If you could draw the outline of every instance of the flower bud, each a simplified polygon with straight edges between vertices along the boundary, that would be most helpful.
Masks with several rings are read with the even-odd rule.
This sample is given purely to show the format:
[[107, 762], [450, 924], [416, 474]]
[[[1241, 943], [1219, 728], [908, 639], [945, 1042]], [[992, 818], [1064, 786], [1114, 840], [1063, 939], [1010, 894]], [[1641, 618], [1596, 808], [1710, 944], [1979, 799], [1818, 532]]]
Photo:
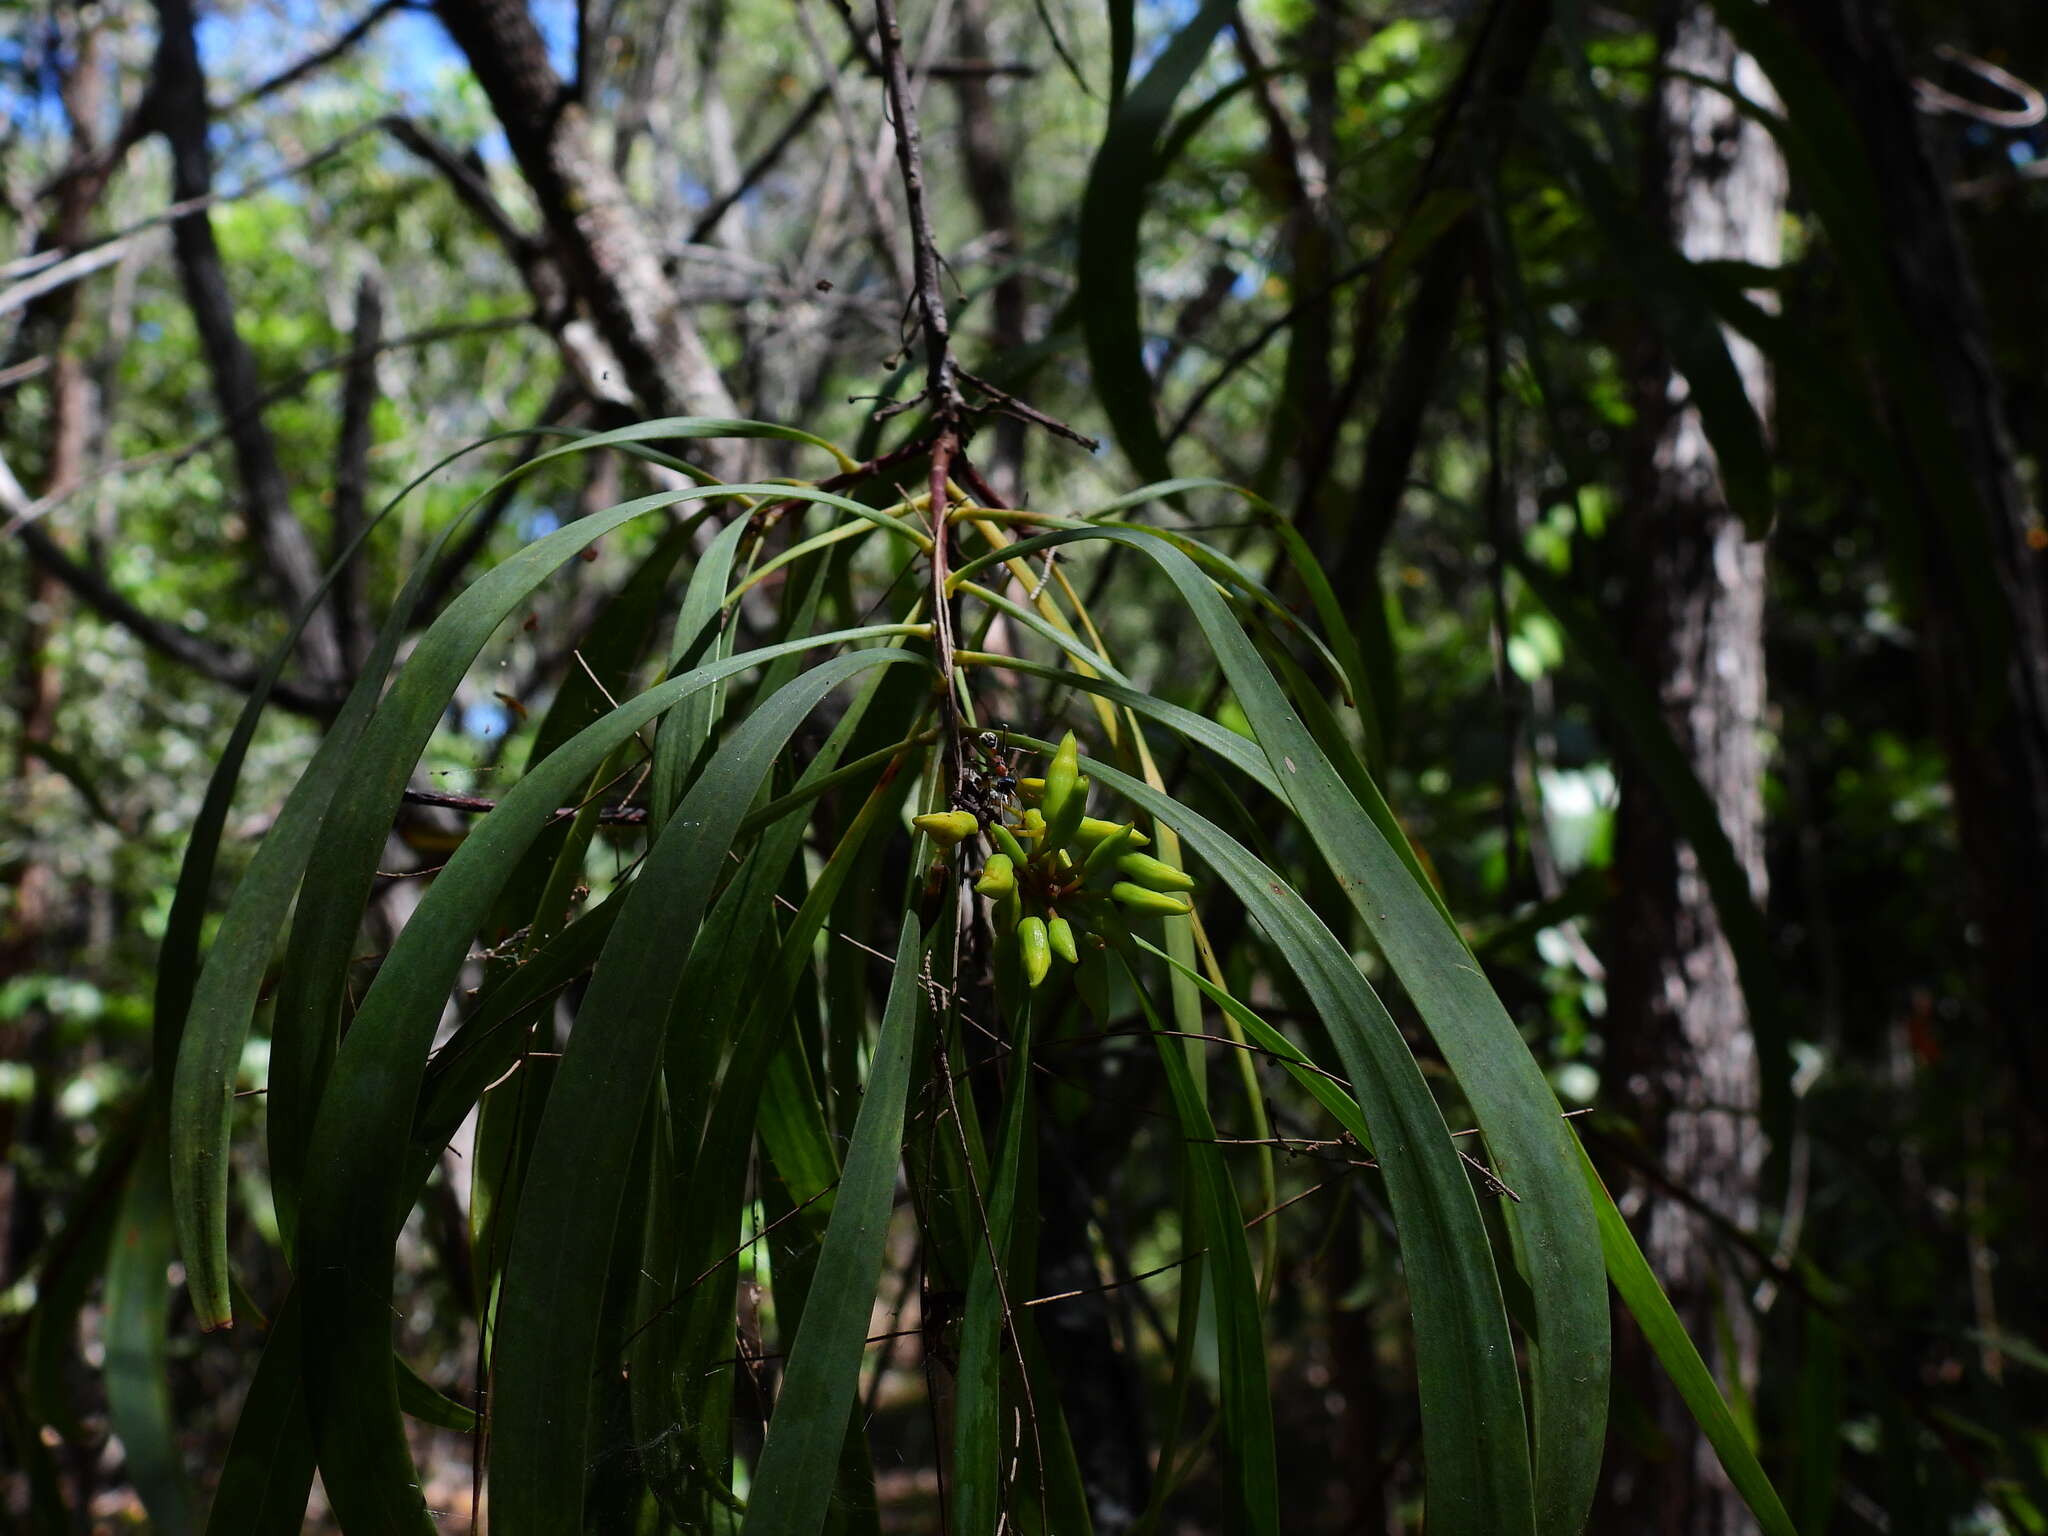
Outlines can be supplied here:
[[1129, 879], [1156, 891], [1190, 891], [1196, 888], [1196, 881], [1185, 872], [1148, 855], [1134, 852], [1124, 854], [1117, 858], [1116, 867]]
[[1073, 929], [1069, 920], [1062, 916], [1054, 916], [1046, 922], [1048, 945], [1053, 955], [1070, 965], [1078, 964], [1078, 956]]
[[1182, 897], [1158, 891], [1127, 881], [1120, 881], [1111, 887], [1110, 896], [1135, 914], [1163, 916], [1188, 916], [1193, 912], [1192, 904]]
[[987, 830], [998, 851], [1009, 858], [1016, 867], [1029, 862], [1029, 857], [1011, 829], [1000, 822], [991, 822]]
[[1142, 848], [1149, 845], [1151, 839], [1131, 825], [1085, 816], [1081, 820], [1074, 839], [1084, 847], [1093, 847], [1111, 835], [1120, 832], [1128, 834], [1125, 844], [1126, 848]]
[[992, 899], [1015, 891], [1014, 865], [1010, 856], [1000, 852], [989, 857], [974, 888], [979, 894]]
[[1016, 930], [1025, 978], [1028, 986], [1035, 989], [1045, 980], [1050, 968], [1051, 956], [1047, 926], [1044, 919], [1034, 915], [1023, 918]]
[[949, 848], [974, 835], [980, 828], [979, 820], [970, 812], [964, 810], [922, 814], [913, 817], [913, 826], [926, 834], [940, 847]]

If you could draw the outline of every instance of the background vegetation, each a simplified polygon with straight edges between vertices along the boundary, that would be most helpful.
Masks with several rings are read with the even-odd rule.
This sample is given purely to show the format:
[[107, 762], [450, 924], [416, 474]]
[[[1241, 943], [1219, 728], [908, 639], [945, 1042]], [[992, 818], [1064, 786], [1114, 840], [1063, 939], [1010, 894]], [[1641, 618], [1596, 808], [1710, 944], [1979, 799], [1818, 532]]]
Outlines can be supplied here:
[[[2041, 516], [2046, 23], [2023, 4], [1416, 2], [922, 4], [901, 18], [812, 2], [0, 3], [0, 748], [1, 1528], [255, 1531], [449, 1529], [752, 1530], [1416, 1530], [1864, 1531], [2048, 1530], [2041, 1160], [2048, 1151], [2048, 538]], [[1197, 913], [1024, 988], [1005, 939], [909, 820], [965, 788], [983, 726], [1029, 775], [1070, 727], [1094, 763], [1094, 815], [1135, 819], [1200, 879]], [[935, 695], [944, 617], [970, 683]], [[1580, 1176], [1575, 1132], [1634, 1238]], [[970, 563], [1037, 534], [1026, 564]], [[922, 178], [898, 162], [915, 107]]]

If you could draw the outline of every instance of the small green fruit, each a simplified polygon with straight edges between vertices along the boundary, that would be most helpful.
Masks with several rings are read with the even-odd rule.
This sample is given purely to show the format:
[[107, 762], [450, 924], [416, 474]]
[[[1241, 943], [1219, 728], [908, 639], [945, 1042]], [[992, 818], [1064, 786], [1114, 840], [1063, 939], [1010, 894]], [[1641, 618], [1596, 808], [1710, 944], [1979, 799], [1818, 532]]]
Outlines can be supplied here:
[[1045, 923], [1050, 951], [1060, 959], [1070, 965], [1078, 964], [1078, 956], [1073, 929], [1068, 919], [1062, 916], [1054, 916]]

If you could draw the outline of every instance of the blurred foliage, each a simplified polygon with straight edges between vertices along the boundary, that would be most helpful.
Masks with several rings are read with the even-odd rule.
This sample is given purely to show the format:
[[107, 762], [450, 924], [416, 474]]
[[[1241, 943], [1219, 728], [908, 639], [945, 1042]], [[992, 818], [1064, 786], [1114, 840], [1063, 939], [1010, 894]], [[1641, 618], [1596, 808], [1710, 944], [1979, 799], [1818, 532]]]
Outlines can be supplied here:
[[[942, 77], [924, 85], [927, 171], [962, 362], [1098, 436], [1136, 409], [1169, 441], [1172, 471], [1256, 487], [1334, 567], [1418, 291], [1444, 247], [1403, 243], [1445, 187], [1485, 208], [1487, 301], [1458, 309], [1377, 581], [1338, 595], [1386, 689], [1337, 729], [1367, 765], [1566, 1109], [1608, 1172], [1631, 1129], [1613, 1112], [1606, 957], [1622, 941], [1612, 884], [1619, 758], [1628, 735], [1612, 687], [1529, 584], [1503, 570], [1485, 512], [1488, 410], [1501, 410], [1499, 469], [1520, 552], [1618, 633], [1627, 454], [1649, 306], [1556, 147], [1562, 134], [1635, 195], [1637, 134], [1658, 59], [1649, 7], [1558, 8], [1517, 115], [1481, 144], [1445, 134], [1483, 7], [1259, 0], [1240, 21], [1268, 72], [1226, 37], [1201, 56], [1160, 142], [1140, 220], [1136, 326], [1154, 400], [1095, 394], [1076, 284], [1084, 189], [1112, 122], [1111, 11], [1049, 2], [906, 17], [913, 61], [1016, 62], [987, 105]], [[2008, 1116], [2008, 1061], [1988, 1026], [1968, 871], [1882, 462], [1844, 438], [1825, 399], [1782, 386], [1769, 433], [1767, 939], [1790, 1023], [1797, 1166], [1774, 1162], [1758, 1231], [1727, 1234], [1712, 1259], [1749, 1280], [1763, 1340], [1761, 1381], [1723, 1384], [1801, 1531], [2041, 1532], [2048, 1529], [2037, 1174]], [[37, 925], [0, 908], [0, 1529], [176, 1529], [182, 1478], [206, 1508], [255, 1368], [259, 1329], [203, 1336], [173, 1283], [162, 1375], [176, 1431], [165, 1472], [110, 1436], [110, 1234], [150, 1230], [145, 1136], [162, 940], [187, 843], [244, 701], [48, 582], [13, 538], [0, 543], [0, 862], [9, 890], [47, 893]], [[470, 156], [521, 229], [544, 227], [487, 100], [430, 12], [398, 7], [358, 44], [299, 83], [221, 113], [211, 216], [295, 516], [328, 549], [357, 280], [376, 276], [385, 298], [365, 502], [373, 511], [446, 454], [512, 432], [455, 461], [398, 504], [359, 559], [366, 612], [380, 619], [468, 506], [528, 455], [515, 429], [624, 419], [578, 378], [551, 317], [448, 179], [371, 125], [400, 112]], [[876, 396], [916, 390], [908, 243], [874, 77], [831, 6], [589, 6], [591, 76], [579, 82], [602, 143], [743, 414], [795, 424], [863, 455], [907, 442], [916, 418], [874, 422]], [[291, 624], [245, 511], [222, 409], [160, 227], [95, 275], [56, 342], [8, 314], [0, 358], [0, 455], [32, 499], [56, 453], [49, 371], [9, 376], [56, 344], [85, 363], [93, 425], [84, 480], [37, 511], [69, 552], [156, 619], [260, 660]], [[1408, 1291], [1383, 1194], [1347, 1167], [1327, 1180], [1314, 1152], [1228, 1160], [1251, 1217], [1289, 1531], [1420, 1528], [1419, 1410]], [[1042, 1116], [1091, 1202], [1083, 1285], [1116, 1283], [1101, 1311], [1160, 1448], [1158, 1531], [1211, 1531], [1227, 1468], [1202, 1430], [1219, 1390], [1216, 1303], [1157, 1277], [1182, 1256], [1193, 1200], [1160, 1065], [1127, 1038], [1056, 1044], [1087, 1067], [1044, 1074]], [[1960, 217], [2019, 466], [2038, 503], [2048, 396], [2039, 253], [2048, 244], [2048, 127], [1929, 113], [1924, 129]], [[415, 788], [498, 799], [579, 672], [578, 645], [660, 546], [664, 528], [631, 524], [571, 561], [491, 641], [450, 700]], [[48, 232], [42, 192], [73, 151], [61, 85], [91, 34], [99, 143], [137, 106], [155, 47], [150, 7], [0, 8], [1, 275]], [[482, 1221], [458, 1153], [444, 1161], [397, 1243], [398, 1354], [445, 1394], [473, 1404], [481, 1352], [468, 1223]], [[1365, 971], [1459, 1130], [1471, 1123], [1451, 1072], [1299, 822], [1247, 807], [1201, 754], [1160, 744], [1161, 772], [1177, 795], [1291, 877]], [[1152, 564], [1123, 551], [1065, 560], [1118, 667], [1151, 694], [1257, 737]], [[1887, 362], [1860, 329], [1838, 236], [1795, 178], [1784, 259], [1782, 367], [1839, 383], [1871, 426]], [[940, 1530], [935, 1347], [924, 1337], [890, 1339], [864, 1383], [882, 1530]], [[432, 602], [578, 517], [664, 483], [627, 454], [563, 459], [517, 481], [482, 548]], [[234, 1112], [233, 1271], [254, 1307], [270, 1312], [288, 1286], [262, 1154], [269, 1021], [259, 1015]], [[331, 36], [347, 18], [285, 0], [225, 0], [201, 19], [211, 99], [221, 105]], [[257, 726], [221, 842], [204, 942], [325, 725], [272, 707]], [[1094, 455], [1037, 432], [989, 465], [1023, 506], [1064, 515], [1099, 506], [1142, 480], [1111, 440]], [[1940, 73], [1938, 47], [2048, 75], [2039, 8], [1903, 6], [1899, 22], [1915, 70]], [[471, 820], [448, 808], [408, 807], [382, 855], [361, 954], [385, 951]], [[1310, 1002], [1235, 908], [1217, 924], [1232, 992], [1322, 1059], [1329, 1045]], [[1158, 519], [1229, 555], [1312, 614], [1269, 523], [1220, 495], [1176, 496]], [[762, 1241], [788, 1198], [765, 1184], [748, 1195], [743, 1288], [757, 1349], [786, 1343], [777, 1282], [817, 1250]], [[901, 616], [903, 552], [871, 539], [831, 567], [824, 614]], [[145, 137], [123, 156], [91, 220], [96, 237], [151, 219], [167, 202], [168, 153]], [[1303, 283], [1299, 166], [1282, 162], [1267, 106], [1319, 154], [1330, 284]], [[472, 1438], [413, 1423], [429, 1504], [469, 1529]], [[875, 1331], [928, 1328], [910, 1221], [893, 1226]], [[1327, 441], [1302, 428], [1296, 321], [1328, 298]], [[1085, 699], [1001, 675], [992, 691], [1020, 734], [1057, 738], [1060, 720], [1088, 721]], [[1334, 1134], [1312, 1096], [1270, 1060], [1254, 1072], [1281, 1138]], [[684, 233], [823, 86], [807, 125], [701, 244]], [[581, 874], [595, 909], [622, 887], [645, 839], [604, 828]], [[872, 1036], [828, 1063], [825, 1124], [852, 1136]], [[766, 583], [738, 608], [749, 643], [772, 639], [801, 611], [799, 579]], [[1220, 1134], [1263, 1139], [1234, 1061], [1210, 1060]], [[1137, 81], [1195, 11], [1135, 6]], [[667, 644], [667, 619], [702, 551], [675, 566], [664, 616], [620, 671], [637, 687]], [[820, 996], [883, 1016], [871, 979], [821, 958]], [[577, 20], [566, 5], [535, 5], [558, 70], [575, 77]], [[814, 450], [754, 444], [751, 477], [826, 472]], [[816, 878], [861, 801], [829, 806], [798, 867]], [[867, 854], [855, 888], [894, 893], [908, 836]], [[1622, 1381], [1614, 1442], [1655, 1437]], [[994, 168], [960, 151], [984, 109], [1001, 150]], [[1025, 334], [1000, 336], [999, 284], [1021, 284]], [[1104, 1002], [1102, 1031], [1142, 1029], [1127, 990]], [[24, 749], [25, 699], [47, 689], [40, 747]], [[1000, 173], [1010, 227], [991, 230], [988, 179]]]

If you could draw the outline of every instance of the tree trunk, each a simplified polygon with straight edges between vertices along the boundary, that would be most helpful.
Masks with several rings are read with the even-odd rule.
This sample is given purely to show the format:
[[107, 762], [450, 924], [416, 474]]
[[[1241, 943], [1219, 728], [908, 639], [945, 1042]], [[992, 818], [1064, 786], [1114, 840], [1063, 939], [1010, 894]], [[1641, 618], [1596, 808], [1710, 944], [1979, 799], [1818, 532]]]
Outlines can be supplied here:
[[[194, 320], [234, 456], [251, 534], [289, 609], [301, 608], [318, 589], [323, 573], [317, 550], [292, 509], [289, 488], [273, 439], [262, 419], [261, 390], [255, 360], [239, 331], [209, 213], [203, 207], [172, 224], [172, 241], [181, 282]], [[171, 149], [173, 198], [181, 202], [208, 197], [212, 191], [212, 160], [208, 137], [207, 87], [195, 38], [195, 17], [190, 0], [156, 0], [161, 26], [153, 86], [152, 121]], [[317, 681], [330, 684], [346, 674], [331, 604], [324, 604], [308, 622], [299, 640], [299, 652]]]
[[[1764, 1151], [1757, 1056], [1734, 960], [1691, 848], [1679, 838], [1646, 774], [1624, 762], [1618, 846], [1618, 950], [1611, 971], [1610, 1090], [1637, 1115], [1645, 1154], [1674, 1183], [1731, 1222], [1753, 1226]], [[1763, 893], [1764, 552], [1726, 505], [1717, 465], [1685, 383], [1664, 356], [1645, 350], [1630, 468], [1636, 514], [1629, 525], [1630, 646], [1760, 898]], [[1680, 75], [1721, 79], [1752, 99], [1764, 89], [1755, 62], [1740, 54], [1706, 5], [1684, 0], [1665, 9], [1660, 54], [1666, 77], [1651, 100], [1645, 143], [1645, 205], [1686, 259], [1778, 264], [1787, 170], [1769, 131], [1741, 117], [1727, 95]], [[1645, 1400], [1660, 1443], [1652, 1453], [1623, 1456], [1608, 1487], [1609, 1513], [1617, 1529], [1723, 1536], [1755, 1527], [1681, 1401], [1628, 1326], [1620, 1356], [1626, 1383]], [[1755, 1324], [1737, 1271], [1715, 1261], [1716, 1242], [1702, 1214], [1668, 1200], [1648, 1204], [1639, 1218], [1644, 1249], [1690, 1333], [1725, 1383], [1753, 1381], [1757, 1361]], [[1745, 341], [1731, 337], [1731, 353], [1758, 414], [1768, 419], [1771, 386], [1763, 357]]]
[[[736, 409], [695, 328], [685, 314], [663, 265], [661, 246], [597, 142], [588, 112], [557, 76], [525, 0], [439, 0], [436, 11], [469, 63], [504, 129], [515, 160], [535, 197], [598, 332], [617, 359], [643, 409], [655, 413], [732, 417]], [[709, 444], [692, 455], [716, 471], [734, 455], [707, 452]]]

